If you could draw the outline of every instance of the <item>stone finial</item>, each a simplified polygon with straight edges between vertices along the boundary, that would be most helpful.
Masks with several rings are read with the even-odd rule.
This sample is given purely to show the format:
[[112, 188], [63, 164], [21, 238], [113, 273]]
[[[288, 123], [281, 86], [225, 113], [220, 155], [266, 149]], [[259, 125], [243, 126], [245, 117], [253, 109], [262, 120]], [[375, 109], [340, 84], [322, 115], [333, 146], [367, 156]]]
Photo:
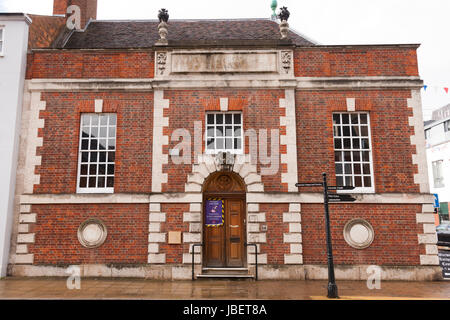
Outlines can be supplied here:
[[167, 23], [169, 19], [169, 15], [167, 10], [163, 8], [159, 11], [158, 18], [160, 22], [158, 26], [158, 31], [160, 38], [157, 42], [156, 44], [159, 45], [167, 45], [168, 43], [167, 37], [168, 33], [168, 25]]
[[278, 16], [281, 21], [280, 26], [281, 39], [287, 39], [289, 30], [289, 25], [287, 21], [290, 15], [289, 11], [288, 11], [287, 7], [281, 7], [280, 10], [280, 12]]

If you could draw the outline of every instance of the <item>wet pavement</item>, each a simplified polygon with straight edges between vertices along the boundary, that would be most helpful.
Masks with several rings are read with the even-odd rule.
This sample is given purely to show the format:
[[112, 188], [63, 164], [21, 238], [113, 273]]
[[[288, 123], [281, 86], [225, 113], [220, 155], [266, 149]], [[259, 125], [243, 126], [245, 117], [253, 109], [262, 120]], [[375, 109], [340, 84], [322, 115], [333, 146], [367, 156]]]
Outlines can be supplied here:
[[[158, 281], [138, 279], [115, 279], [95, 278], [81, 279], [81, 289], [68, 289], [65, 278], [14, 278], [0, 279], [0, 299], [132, 299], [165, 300], [247, 300], [311, 300], [326, 299], [327, 287], [327, 281], [290, 281], [216, 280], [176, 281]], [[382, 281], [380, 289], [369, 290], [365, 281], [337, 281], [338, 292], [341, 299], [371, 300], [388, 299], [441, 299], [450, 300], [450, 281], [420, 282]]]

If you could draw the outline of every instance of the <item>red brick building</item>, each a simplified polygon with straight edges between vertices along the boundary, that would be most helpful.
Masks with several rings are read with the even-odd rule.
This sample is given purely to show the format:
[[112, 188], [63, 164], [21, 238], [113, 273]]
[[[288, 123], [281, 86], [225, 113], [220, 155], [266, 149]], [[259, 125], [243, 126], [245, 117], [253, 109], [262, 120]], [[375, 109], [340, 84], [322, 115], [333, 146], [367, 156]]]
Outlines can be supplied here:
[[194, 248], [195, 275], [224, 271], [255, 274], [255, 247], [247, 244], [257, 244], [259, 278], [264, 279], [322, 279], [327, 277], [322, 188], [298, 189], [295, 183], [322, 181], [322, 172], [328, 173], [329, 184], [356, 186], [350, 193], [358, 200], [330, 204], [331, 227], [337, 279], [366, 279], [369, 265], [381, 266], [383, 279], [431, 280], [442, 276], [438, 262], [432, 202], [427, 177], [420, 95], [421, 81], [418, 72], [416, 50], [419, 45], [319, 45], [279, 23], [267, 19], [205, 20], [134, 21], [95, 21], [96, 1], [61, 1], [55, 1], [55, 14], [63, 14], [67, 5], [76, 4], [81, 8], [82, 30], [63, 30], [50, 45], [29, 51], [16, 196], [17, 204], [9, 270], [12, 275], [66, 275], [67, 266], [79, 265], [83, 276], [131, 276], [168, 279], [189, 279], [191, 275], [192, 243], [203, 244]]

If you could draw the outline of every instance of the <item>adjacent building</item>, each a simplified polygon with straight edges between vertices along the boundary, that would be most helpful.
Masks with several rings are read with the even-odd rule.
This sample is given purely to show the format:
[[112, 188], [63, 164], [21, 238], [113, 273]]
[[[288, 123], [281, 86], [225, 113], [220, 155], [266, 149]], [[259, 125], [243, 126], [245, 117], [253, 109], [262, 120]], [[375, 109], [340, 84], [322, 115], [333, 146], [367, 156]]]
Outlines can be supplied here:
[[425, 130], [426, 144], [428, 168], [430, 180], [430, 187], [431, 193], [437, 194], [440, 204], [439, 211], [440, 221], [445, 220], [449, 220], [449, 212], [448, 205], [450, 201], [450, 105], [446, 105], [433, 112], [432, 116], [432, 120], [425, 122]]
[[69, 4], [80, 6], [81, 30], [62, 30], [46, 46], [32, 49], [28, 52], [16, 193], [17, 208], [13, 219], [9, 275], [65, 276], [69, 266], [78, 266], [82, 276], [128, 276], [159, 279], [191, 279], [191, 263], [194, 258], [195, 276], [254, 276], [257, 260], [260, 279], [326, 279], [327, 273], [322, 188], [296, 188], [296, 182], [322, 182], [322, 172], [327, 173], [330, 185], [355, 186], [350, 192], [357, 201], [330, 203], [331, 226], [337, 279], [366, 279], [369, 265], [381, 266], [383, 279], [428, 280], [441, 278], [434, 225], [433, 200], [428, 181], [420, 91], [423, 84], [418, 73], [416, 51], [419, 45], [320, 45], [288, 27], [288, 11], [282, 9], [279, 22], [268, 19], [169, 20], [166, 10], [160, 10], [159, 20], [95, 21], [96, 0], [72, 1], [55, 0], [55, 14], [61, 14]]

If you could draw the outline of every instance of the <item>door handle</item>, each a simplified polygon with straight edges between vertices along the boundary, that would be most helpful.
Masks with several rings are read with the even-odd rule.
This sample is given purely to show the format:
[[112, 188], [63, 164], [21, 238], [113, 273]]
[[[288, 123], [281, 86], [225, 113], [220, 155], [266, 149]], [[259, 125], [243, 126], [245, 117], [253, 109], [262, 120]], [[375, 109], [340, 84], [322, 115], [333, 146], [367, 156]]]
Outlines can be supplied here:
[[238, 225], [230, 225], [230, 228], [237, 228], [240, 226]]

